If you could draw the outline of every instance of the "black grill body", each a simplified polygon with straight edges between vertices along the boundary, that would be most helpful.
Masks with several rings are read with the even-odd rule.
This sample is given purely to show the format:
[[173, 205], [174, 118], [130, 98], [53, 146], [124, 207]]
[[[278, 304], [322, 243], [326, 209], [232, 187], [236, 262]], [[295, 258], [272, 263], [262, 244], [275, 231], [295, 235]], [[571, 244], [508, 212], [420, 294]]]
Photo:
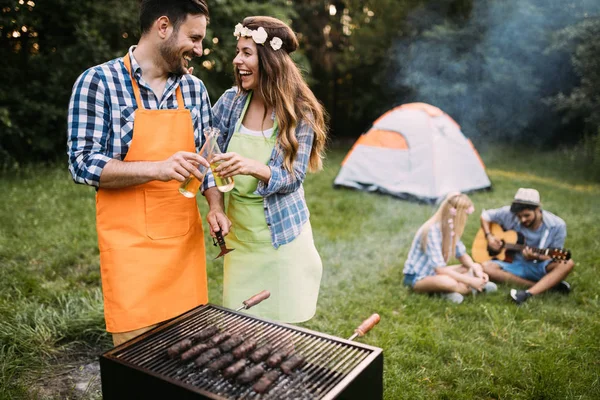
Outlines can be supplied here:
[[[381, 349], [302, 328], [258, 318], [213, 305], [207, 304], [195, 308], [101, 355], [100, 362], [103, 398], [107, 400], [122, 399], [305, 399], [383, 399], [383, 353]], [[218, 372], [195, 366], [193, 362], [186, 363], [167, 357], [167, 349], [174, 344], [214, 324], [223, 331], [240, 334], [246, 338], [251, 337], [263, 343], [270, 343], [276, 348], [292, 344], [297, 353], [305, 357], [306, 363], [289, 375], [282, 374], [267, 392], [258, 395], [252, 388], [252, 384], [242, 384], [234, 379], [226, 379]], [[248, 367], [255, 365], [248, 360]]]

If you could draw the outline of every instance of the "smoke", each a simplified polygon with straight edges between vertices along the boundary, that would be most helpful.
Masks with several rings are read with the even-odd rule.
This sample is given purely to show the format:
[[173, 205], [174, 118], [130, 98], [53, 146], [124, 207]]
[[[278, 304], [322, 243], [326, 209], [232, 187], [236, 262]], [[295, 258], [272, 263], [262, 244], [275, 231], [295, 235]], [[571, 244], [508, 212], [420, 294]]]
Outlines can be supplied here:
[[413, 33], [410, 38], [398, 41], [394, 47], [397, 62], [392, 81], [397, 89], [410, 90], [411, 94], [399, 100], [403, 103], [421, 101], [440, 107], [461, 125], [466, 135], [480, 142], [490, 139], [514, 142], [548, 143], [561, 133], [558, 117], [543, 99], [568, 89], [578, 82], [570, 64], [569, 53], [549, 52], [554, 32], [585, 19], [600, 14], [600, 3], [596, 0], [581, 0], [566, 2], [551, 0], [514, 0], [496, 1], [474, 0], [460, 13], [451, 13], [449, 7], [421, 8], [410, 16], [407, 22]]

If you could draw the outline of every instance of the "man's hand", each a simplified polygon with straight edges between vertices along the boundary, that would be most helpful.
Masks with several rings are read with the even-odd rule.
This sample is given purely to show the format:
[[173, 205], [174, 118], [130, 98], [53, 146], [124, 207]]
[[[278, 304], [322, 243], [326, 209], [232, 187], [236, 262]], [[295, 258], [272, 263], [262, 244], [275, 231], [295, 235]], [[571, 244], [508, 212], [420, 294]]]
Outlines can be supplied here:
[[207, 214], [206, 218], [210, 228], [210, 235], [215, 238], [215, 232], [220, 231], [224, 237], [229, 233], [232, 224], [222, 209], [217, 208], [213, 209], [211, 208]]
[[537, 260], [538, 258], [537, 254], [533, 252], [533, 251], [530, 247], [526, 247], [522, 250], [522, 254], [525, 259], [530, 261], [533, 260]]
[[498, 240], [494, 235], [490, 233], [486, 238], [488, 243], [488, 246], [493, 250], [497, 252], [501, 251], [502, 245], [502, 241]]
[[196, 153], [191, 152], [179, 151], [167, 159], [156, 164], [156, 180], [166, 182], [172, 180], [176, 180], [182, 182], [192, 174], [198, 179], [202, 181], [203, 177], [198, 168], [199, 164], [209, 168], [209, 163], [205, 159]]

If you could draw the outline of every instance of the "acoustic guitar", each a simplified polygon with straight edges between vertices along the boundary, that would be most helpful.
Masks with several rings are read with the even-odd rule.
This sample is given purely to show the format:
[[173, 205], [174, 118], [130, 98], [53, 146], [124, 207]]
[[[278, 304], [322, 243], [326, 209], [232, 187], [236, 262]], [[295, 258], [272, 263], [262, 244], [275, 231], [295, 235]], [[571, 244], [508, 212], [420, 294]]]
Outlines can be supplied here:
[[[527, 246], [524, 242], [524, 237], [516, 231], [510, 230], [505, 231], [501, 226], [495, 223], [490, 223], [490, 231], [494, 237], [503, 242], [501, 249], [497, 252], [488, 247], [487, 239], [482, 228], [478, 230], [472, 246], [472, 257], [475, 262], [482, 263], [494, 259], [508, 262], [512, 262], [514, 253], [522, 251]], [[550, 256], [554, 261], [565, 261], [571, 259], [571, 252], [561, 248], [548, 248], [542, 249], [530, 247], [533, 252], [538, 254]]]

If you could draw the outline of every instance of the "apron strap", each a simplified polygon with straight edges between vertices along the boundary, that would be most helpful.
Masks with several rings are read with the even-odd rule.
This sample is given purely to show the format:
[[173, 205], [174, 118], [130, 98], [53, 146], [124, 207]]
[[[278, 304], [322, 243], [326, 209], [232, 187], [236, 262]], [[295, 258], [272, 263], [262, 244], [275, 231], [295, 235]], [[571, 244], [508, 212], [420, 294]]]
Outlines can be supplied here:
[[[136, 102], [139, 108], [144, 109], [143, 102], [142, 104], [139, 87], [136, 80], [134, 78], [132, 73], [131, 62], [129, 52], [123, 57], [124, 64], [128, 72], [129, 72], [132, 85]], [[185, 105], [180, 87], [179, 85], [176, 90], [176, 94], [178, 109], [185, 109]]]
[[[250, 103], [253, 92], [251, 90], [247, 96], [244, 106], [239, 118], [235, 125], [234, 129], [234, 133], [239, 132], [241, 125], [247, 110]], [[276, 138], [277, 137], [277, 133], [278, 125], [277, 120], [275, 117], [273, 128], [273, 134]]]

